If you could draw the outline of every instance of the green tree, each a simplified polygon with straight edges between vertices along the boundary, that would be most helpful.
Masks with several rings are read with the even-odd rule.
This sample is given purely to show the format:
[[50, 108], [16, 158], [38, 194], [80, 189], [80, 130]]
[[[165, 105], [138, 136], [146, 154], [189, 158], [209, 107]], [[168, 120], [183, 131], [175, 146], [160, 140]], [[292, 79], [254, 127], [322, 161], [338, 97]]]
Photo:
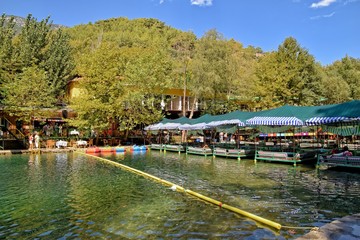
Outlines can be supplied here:
[[229, 78], [227, 78], [227, 66], [230, 54], [230, 50], [227, 45], [227, 42], [221, 34], [215, 30], [210, 30], [200, 39], [196, 42], [194, 58], [191, 62], [191, 70], [192, 74], [190, 83], [189, 84], [190, 90], [193, 92], [197, 99], [201, 99], [203, 103], [203, 106], [206, 112], [214, 114], [220, 113], [224, 111], [224, 107], [222, 103], [218, 104], [221, 98], [226, 98], [226, 94], [228, 91], [229, 83], [228, 85]]
[[[347, 56], [338, 61], [334, 62], [332, 66], [328, 67], [333, 71], [336, 71], [347, 84], [349, 87], [349, 99], [353, 100], [354, 99], [360, 99], [360, 59], [357, 59]], [[340, 84], [345, 85], [344, 83], [340, 83]]]
[[15, 27], [14, 17], [8, 19], [5, 14], [3, 14], [0, 19], [0, 86], [4, 81], [8, 81], [11, 77], [13, 71], [11, 66], [12, 64], [12, 57], [14, 49], [12, 40], [13, 40], [15, 34], [14, 25]]
[[[79, 67], [82, 71], [82, 78], [80, 82], [83, 93], [71, 102], [71, 106], [78, 114], [78, 118], [71, 123], [75, 125], [84, 128], [93, 126], [101, 130], [108, 129], [110, 121], [118, 121], [120, 124], [120, 130], [130, 130], [137, 126], [150, 124], [162, 118], [162, 113], [159, 104], [161, 99], [156, 97], [157, 92], [161, 92], [161, 89], [167, 87], [169, 81], [167, 80], [171, 70], [171, 65], [163, 51], [148, 49], [123, 47], [117, 48], [111, 44], [103, 42], [99, 48], [88, 55], [82, 62], [83, 67]], [[85, 69], [85, 65], [90, 67]]]
[[321, 85], [323, 99], [322, 104], [332, 104], [341, 103], [349, 100], [350, 98], [350, 92], [351, 94], [350, 88], [348, 84], [342, 77], [339, 73], [330, 67], [325, 67], [323, 71], [322, 72], [323, 75]]
[[46, 108], [49, 108], [53, 106], [54, 98], [48, 86], [46, 72], [36, 66], [32, 66], [24, 68], [22, 72], [16, 75], [16, 77], [4, 83], [2, 89], [3, 93], [6, 93], [6, 98], [3, 99], [4, 109], [6, 111], [21, 118], [22, 119], [31, 122], [31, 117], [46, 114]]
[[[189, 64], [192, 58], [193, 58], [195, 41], [196, 41], [196, 37], [193, 33], [189, 32], [185, 33], [179, 32], [171, 41], [171, 46], [170, 50], [171, 56], [173, 60], [174, 69], [172, 78], [174, 79], [172, 86], [174, 87], [183, 88], [184, 90], [182, 106], [183, 106], [182, 113], [183, 116], [186, 116], [186, 110], [185, 103], [186, 95], [188, 84], [188, 80], [190, 77]], [[192, 108], [189, 118], [192, 118], [194, 111], [194, 105], [193, 103]], [[196, 101], [196, 96], [193, 100]]]
[[285, 104], [298, 105], [309, 105], [317, 103], [318, 101], [320, 90], [320, 76], [316, 69], [316, 65], [313, 56], [309, 54], [307, 50], [303, 49], [294, 38], [289, 37], [279, 46], [278, 51], [268, 54], [261, 62], [258, 71], [257, 70], [259, 79], [258, 86], [261, 92], [260, 97], [262, 102], [267, 106], [280, 106]]
[[16, 51], [15, 55], [16, 61], [20, 62], [22, 67], [28, 67], [34, 65], [38, 65], [44, 60], [45, 56], [45, 49], [49, 41], [49, 35], [51, 27], [50, 28], [49, 17], [39, 22], [30, 14], [26, 18], [25, 24], [20, 33], [15, 43]]
[[[6, 64], [2, 65], [1, 79], [2, 83], [0, 89], [3, 98], [4, 110], [12, 114], [16, 113], [21, 118], [29, 116], [26, 109], [30, 109], [32, 113], [41, 109], [54, 106], [58, 98], [63, 98], [64, 89], [67, 82], [73, 69], [73, 62], [67, 36], [63, 33], [61, 29], [56, 30], [52, 30], [48, 18], [39, 22], [29, 14], [26, 19], [25, 24], [21, 29], [19, 34], [15, 35], [13, 29], [14, 25], [12, 20], [4, 24], [4, 15], [0, 23], [1, 41], [2, 41], [0, 61]], [[28, 103], [28, 108], [25, 107]]]
[[216, 114], [220, 114], [225, 113], [239, 109], [240, 105], [239, 102], [248, 101], [251, 99], [254, 91], [255, 72], [254, 72], [257, 61], [256, 58], [256, 50], [252, 48], [245, 48], [239, 43], [232, 39], [227, 40], [219, 33], [215, 30], [210, 30], [200, 39], [195, 43], [195, 53], [193, 58], [190, 62], [191, 76], [189, 86], [196, 98], [201, 100], [203, 108], [207, 113]]
[[51, 32], [49, 37], [49, 41], [44, 51], [44, 57], [40, 64], [41, 68], [45, 70], [47, 74], [48, 82], [49, 86], [52, 91], [54, 96], [61, 98], [64, 96], [66, 85], [71, 77], [72, 72], [74, 68], [74, 61], [73, 57], [71, 53], [72, 49], [69, 43], [69, 37], [61, 28]]

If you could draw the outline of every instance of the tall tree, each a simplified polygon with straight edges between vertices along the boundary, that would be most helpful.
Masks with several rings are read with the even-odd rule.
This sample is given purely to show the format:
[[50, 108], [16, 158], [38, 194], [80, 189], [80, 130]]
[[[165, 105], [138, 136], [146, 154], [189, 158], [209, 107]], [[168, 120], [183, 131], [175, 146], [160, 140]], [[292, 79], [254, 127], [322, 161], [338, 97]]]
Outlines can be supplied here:
[[194, 59], [191, 63], [191, 68], [192, 76], [189, 86], [191, 90], [197, 98], [202, 100], [204, 104], [203, 106], [207, 112], [214, 114], [224, 112], [223, 104], [218, 104], [218, 100], [221, 98], [226, 98], [226, 94], [229, 86], [228, 83], [229, 79], [227, 76], [227, 68], [230, 52], [225, 39], [220, 33], [213, 29], [207, 32], [202, 38], [198, 40], [195, 46], [195, 52]]
[[17, 40], [15, 43], [16, 45], [16, 60], [21, 63], [21, 67], [28, 67], [32, 65], [39, 65], [44, 59], [45, 48], [49, 42], [49, 35], [51, 27], [50, 28], [49, 17], [38, 22], [36, 18], [29, 14], [26, 19], [24, 27], [22, 28]]
[[66, 85], [71, 77], [72, 72], [74, 68], [74, 62], [72, 54], [72, 49], [69, 43], [69, 37], [61, 28], [51, 32], [49, 37], [49, 41], [44, 51], [44, 58], [41, 63], [40, 66], [46, 71], [49, 85], [53, 93], [53, 95], [59, 98], [63, 98]]
[[0, 19], [0, 85], [11, 78], [12, 72], [12, 57], [14, 48], [13, 46], [13, 42], [12, 42], [15, 34], [14, 25], [15, 27], [14, 17], [10, 18], [7, 18], [5, 14], [3, 14]]
[[156, 49], [129, 48], [125, 47], [119, 48], [105, 42], [104, 41], [98, 49], [87, 56], [83, 63], [87, 68], [83, 70], [82, 78], [80, 82], [83, 93], [71, 102], [71, 107], [79, 113], [77, 119], [71, 122], [75, 125], [83, 128], [92, 126], [102, 130], [109, 128], [109, 122], [115, 120], [120, 123], [120, 130], [130, 130], [137, 126], [142, 124], [147, 125], [159, 120], [163, 117], [159, 104], [162, 99], [155, 96], [164, 88], [168, 87], [171, 65], [163, 51]]
[[39, 116], [39, 114], [50, 114], [44, 111], [44, 109], [52, 107], [54, 102], [54, 96], [51, 92], [48, 86], [46, 72], [36, 66], [25, 67], [21, 73], [17, 74], [15, 78], [8, 81], [3, 84], [2, 90], [6, 97], [3, 100], [4, 107], [6, 111], [19, 117], [24, 120], [30, 121], [32, 116]]
[[349, 100], [350, 98], [350, 92], [351, 94], [350, 88], [348, 84], [336, 70], [331, 66], [330, 67], [326, 67], [322, 69], [322, 75], [323, 75], [321, 83], [321, 87], [323, 99], [322, 98], [321, 104], [332, 104], [341, 103]]
[[[25, 22], [18, 35], [14, 35], [8, 28], [13, 26], [11, 22], [6, 25], [2, 24], [0, 32], [9, 32], [4, 41], [7, 51], [7, 57], [8, 67], [3, 71], [7, 74], [0, 74], [8, 77], [3, 79], [0, 90], [3, 98], [4, 110], [10, 113], [15, 113], [20, 117], [24, 117], [28, 116], [24, 106], [27, 102], [32, 112], [41, 108], [54, 106], [58, 97], [62, 97], [65, 86], [73, 69], [73, 62], [67, 36], [62, 33], [62, 30], [52, 30], [48, 18], [39, 22], [29, 14]], [[25, 94], [32, 95], [24, 97]]]
[[[286, 104], [297, 105], [306, 105], [318, 103], [318, 98], [320, 91], [320, 77], [316, 69], [315, 61], [312, 55], [310, 55], [306, 49], [301, 48], [301, 47], [294, 38], [289, 37], [280, 45], [277, 52], [272, 53], [261, 61], [258, 72], [259, 82], [259, 88], [262, 89], [261, 99], [265, 101], [264, 104], [269, 106], [271, 105], [278, 106]], [[271, 93], [266, 93], [266, 88], [271, 86]]]
[[201, 100], [203, 108], [207, 113], [216, 114], [220, 114], [225, 113], [239, 109], [242, 102], [251, 100], [254, 90], [253, 84], [255, 80], [255, 76], [254, 72], [257, 61], [256, 56], [257, 49], [245, 48], [239, 43], [232, 39], [227, 40], [219, 33], [215, 30], [210, 30], [200, 39], [195, 43], [195, 53], [193, 58], [190, 63], [191, 75], [189, 87], [196, 97]]
[[360, 59], [357, 59], [347, 56], [338, 61], [336, 61], [331, 68], [335, 70], [348, 85], [349, 87], [349, 98], [352, 99], [360, 99]]
[[[190, 76], [189, 65], [190, 62], [193, 57], [194, 51], [194, 47], [196, 39], [195, 35], [192, 33], [185, 33], [179, 32], [171, 41], [171, 47], [170, 49], [171, 55], [174, 61], [174, 71], [173, 76], [174, 82], [173, 86], [176, 87], [182, 88], [184, 89], [182, 105], [182, 115], [186, 117], [186, 95], [188, 84], [188, 80]], [[189, 118], [192, 118], [194, 110], [194, 106], [192, 106], [191, 111]], [[196, 96], [193, 100], [196, 101]]]

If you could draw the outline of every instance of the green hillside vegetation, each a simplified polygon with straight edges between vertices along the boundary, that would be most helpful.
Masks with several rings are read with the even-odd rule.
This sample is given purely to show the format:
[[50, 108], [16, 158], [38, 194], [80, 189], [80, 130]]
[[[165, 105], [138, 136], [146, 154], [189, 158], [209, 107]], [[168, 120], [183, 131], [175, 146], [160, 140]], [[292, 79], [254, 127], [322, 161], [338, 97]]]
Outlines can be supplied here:
[[[69, 103], [69, 107], [75, 110], [79, 115], [71, 124], [83, 128], [96, 127], [100, 129], [108, 129], [109, 121], [117, 119], [121, 123], [120, 130], [128, 130], [140, 125], [148, 125], [164, 117], [160, 107], [161, 97], [158, 93], [165, 89], [178, 88], [190, 90], [194, 98], [193, 104], [200, 102], [203, 113], [220, 114], [240, 109], [240, 104], [247, 104], [248, 110], [272, 108], [286, 104], [295, 105], [312, 105], [338, 103], [354, 99], [360, 99], [360, 60], [347, 56], [327, 66], [317, 63], [313, 56], [292, 37], [285, 38], [276, 51], [264, 52], [259, 48], [251, 46], [245, 47], [239, 42], [233, 39], [226, 39], [216, 29], [211, 29], [199, 38], [191, 32], [184, 32], [171, 27], [156, 19], [139, 19], [115, 18], [76, 26], [70, 28], [50, 29], [49, 18], [38, 22], [30, 15], [20, 33], [16, 35], [12, 24], [4, 24], [4, 15], [0, 23], [0, 68], [2, 103], [6, 110], [17, 111], [24, 107], [29, 107], [34, 110], [50, 106], [60, 100], [64, 101], [64, 91], [66, 83], [76, 77], [84, 93]], [[23, 103], [16, 103], [16, 99], [24, 99]]]

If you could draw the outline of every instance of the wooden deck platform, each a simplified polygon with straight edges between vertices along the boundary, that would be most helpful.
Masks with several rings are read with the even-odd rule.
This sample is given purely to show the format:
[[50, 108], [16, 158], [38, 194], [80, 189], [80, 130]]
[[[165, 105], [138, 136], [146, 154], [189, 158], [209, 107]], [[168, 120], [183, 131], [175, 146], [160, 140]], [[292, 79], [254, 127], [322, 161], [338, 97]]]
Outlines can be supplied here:
[[356, 168], [360, 168], [360, 156], [345, 156], [327, 155], [319, 155], [318, 158], [317, 164], [318, 166], [337, 167], [345, 167]]
[[249, 149], [234, 149], [218, 148], [214, 148], [213, 151], [213, 156], [215, 157], [217, 156], [229, 158], [236, 158], [239, 160], [242, 158], [253, 158], [255, 154], [255, 150]]
[[287, 163], [293, 163], [294, 167], [296, 164], [308, 162], [314, 162], [315, 164], [317, 157], [317, 152], [315, 151], [310, 151], [302, 153], [290, 152], [283, 152], [263, 151], [256, 151], [255, 157], [255, 161], [259, 160], [266, 161], [276, 162]]
[[162, 144], [152, 144], [148, 147], [152, 150], [160, 150], [160, 151], [164, 149], [164, 145]]
[[165, 145], [164, 146], [164, 150], [167, 151], [171, 151], [181, 153], [181, 152], [185, 152], [185, 150], [186, 150], [184, 146], [180, 145], [175, 145], [167, 144]]
[[186, 152], [186, 154], [189, 154], [202, 155], [206, 157], [206, 156], [213, 155], [213, 150], [210, 148], [191, 147], [187, 147]]

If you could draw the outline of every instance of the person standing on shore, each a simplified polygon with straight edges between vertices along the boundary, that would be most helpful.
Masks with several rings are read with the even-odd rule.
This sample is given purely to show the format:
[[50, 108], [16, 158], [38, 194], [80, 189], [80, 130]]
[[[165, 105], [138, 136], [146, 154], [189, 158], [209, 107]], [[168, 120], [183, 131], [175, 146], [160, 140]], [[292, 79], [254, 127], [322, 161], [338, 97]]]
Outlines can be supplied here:
[[39, 136], [37, 132], [35, 132], [35, 138], [34, 136], [35, 142], [35, 148], [39, 148], [40, 137]]
[[29, 137], [29, 148], [30, 150], [33, 149], [33, 136], [30, 132]]

